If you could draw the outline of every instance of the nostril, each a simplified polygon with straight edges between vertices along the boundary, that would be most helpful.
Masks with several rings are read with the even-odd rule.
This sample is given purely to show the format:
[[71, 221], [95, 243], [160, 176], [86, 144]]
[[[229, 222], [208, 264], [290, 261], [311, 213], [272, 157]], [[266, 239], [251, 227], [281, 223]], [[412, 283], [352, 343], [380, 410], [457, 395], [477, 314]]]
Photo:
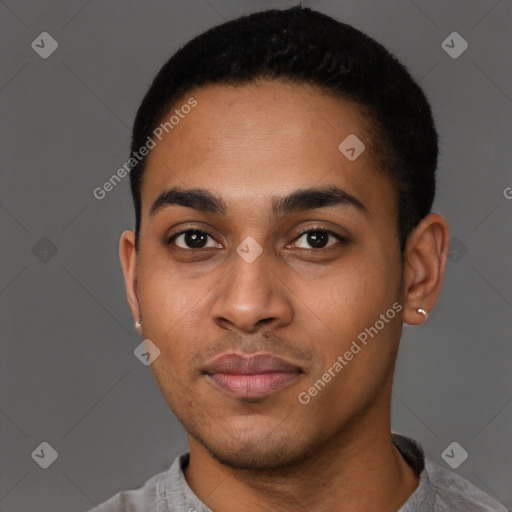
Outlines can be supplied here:
[[261, 320], [256, 323], [258, 324], [267, 324], [273, 321], [274, 320], [275, 320], [274, 318], [270, 317], [271, 318], [266, 318]]

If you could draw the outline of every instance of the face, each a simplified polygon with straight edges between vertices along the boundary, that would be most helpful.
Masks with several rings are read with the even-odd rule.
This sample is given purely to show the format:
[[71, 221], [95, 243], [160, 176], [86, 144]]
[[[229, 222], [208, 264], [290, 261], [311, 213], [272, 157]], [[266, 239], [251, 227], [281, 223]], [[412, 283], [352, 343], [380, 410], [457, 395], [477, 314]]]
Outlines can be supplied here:
[[[136, 281], [132, 310], [143, 318], [143, 335], [158, 347], [161, 355], [150, 365], [162, 394], [191, 437], [217, 459], [232, 467], [259, 468], [282, 467], [305, 459], [328, 440], [350, 428], [356, 419], [373, 414], [383, 415], [389, 404], [390, 386], [402, 324], [400, 311], [402, 272], [397, 231], [396, 196], [391, 181], [378, 170], [370, 152], [370, 135], [356, 105], [331, 97], [310, 86], [265, 82], [235, 87], [223, 85], [203, 87], [186, 96], [176, 109], [193, 95], [198, 104], [151, 150], [142, 185], [142, 210], [139, 254], [131, 253]], [[367, 147], [357, 158], [337, 146], [352, 133]]]

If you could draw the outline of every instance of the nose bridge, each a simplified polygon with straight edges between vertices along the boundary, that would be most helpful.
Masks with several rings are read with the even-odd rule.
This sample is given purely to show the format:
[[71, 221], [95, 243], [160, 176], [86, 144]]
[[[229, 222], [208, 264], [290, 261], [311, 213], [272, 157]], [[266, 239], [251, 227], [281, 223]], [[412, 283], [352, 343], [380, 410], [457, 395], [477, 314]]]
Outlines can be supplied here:
[[267, 323], [271, 320], [278, 323], [287, 322], [291, 317], [291, 307], [282, 287], [276, 278], [275, 271], [271, 268], [269, 259], [263, 250], [256, 247], [249, 239], [239, 245], [236, 252], [231, 255], [230, 269], [215, 297], [211, 313], [214, 321], [222, 323], [225, 328], [226, 321], [242, 330], [250, 331], [255, 329], [257, 324], [263, 320]]
[[247, 259], [244, 255], [239, 253], [248, 248], [241, 244], [237, 250], [237, 254], [233, 254], [232, 261], [226, 282], [227, 286], [223, 292], [226, 300], [230, 300], [239, 301], [239, 308], [246, 302], [247, 305], [261, 303], [260, 301], [269, 298], [275, 283], [273, 277], [274, 275], [269, 267], [268, 257], [261, 252], [258, 256], [250, 253], [254, 250], [250, 247], [246, 254], [252, 256]]

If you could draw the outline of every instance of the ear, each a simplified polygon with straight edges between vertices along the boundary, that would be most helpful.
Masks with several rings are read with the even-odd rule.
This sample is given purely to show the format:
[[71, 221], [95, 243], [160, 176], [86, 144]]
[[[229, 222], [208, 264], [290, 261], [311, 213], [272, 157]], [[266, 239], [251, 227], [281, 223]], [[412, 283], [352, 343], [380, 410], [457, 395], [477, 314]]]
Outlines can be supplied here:
[[404, 285], [404, 308], [403, 321], [410, 325], [419, 325], [427, 318], [416, 310], [422, 307], [428, 314], [432, 311], [440, 295], [449, 248], [449, 230], [447, 222], [440, 214], [434, 213], [425, 217], [408, 237], [405, 252]]
[[[129, 306], [135, 322], [140, 322], [141, 314], [137, 294], [137, 251], [135, 245], [135, 233], [132, 231], [124, 231], [121, 236], [119, 247], [119, 255], [124, 276], [126, 293]], [[136, 326], [137, 331], [142, 335], [142, 327]]]

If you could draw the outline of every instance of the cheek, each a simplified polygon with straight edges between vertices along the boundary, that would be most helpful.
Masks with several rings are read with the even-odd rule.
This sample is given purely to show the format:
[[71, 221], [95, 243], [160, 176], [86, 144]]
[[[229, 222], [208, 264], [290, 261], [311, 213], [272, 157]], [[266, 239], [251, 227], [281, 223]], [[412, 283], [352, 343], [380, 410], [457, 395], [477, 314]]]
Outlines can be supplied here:
[[[391, 268], [388, 256], [380, 254], [375, 251], [358, 252], [358, 254], [333, 268], [325, 275], [315, 280], [315, 285], [297, 278], [293, 288], [300, 300], [296, 302], [297, 313], [295, 318], [298, 328], [316, 338], [315, 346], [328, 368], [336, 361], [337, 357], [349, 350], [352, 342], [357, 339], [358, 335], [374, 325], [396, 300], [395, 290], [398, 284], [396, 270]], [[363, 351], [353, 358], [359, 360], [359, 364], [350, 366], [359, 366], [372, 363], [373, 359], [388, 359], [388, 349], [393, 343], [379, 343], [375, 349]], [[379, 331], [378, 338], [391, 341], [395, 336], [394, 322], [389, 322]], [[316, 368], [317, 373], [325, 368]]]
[[163, 265], [151, 263], [146, 271], [141, 271], [139, 275], [139, 299], [142, 312], [145, 337], [149, 338], [159, 347], [167, 365], [171, 366], [177, 371], [186, 366], [187, 355], [193, 348], [193, 339], [200, 339], [201, 316], [208, 298], [208, 291], [213, 286], [204, 279], [198, 280], [186, 278], [170, 265]]
[[313, 287], [310, 283], [303, 283], [303, 291], [307, 304], [315, 304], [315, 309], [328, 319], [329, 324], [335, 332], [351, 332], [374, 313], [378, 311], [387, 294], [386, 284], [387, 280], [386, 271], [383, 267], [384, 259], [378, 260], [370, 254], [359, 251], [352, 257], [333, 267], [325, 277]]

